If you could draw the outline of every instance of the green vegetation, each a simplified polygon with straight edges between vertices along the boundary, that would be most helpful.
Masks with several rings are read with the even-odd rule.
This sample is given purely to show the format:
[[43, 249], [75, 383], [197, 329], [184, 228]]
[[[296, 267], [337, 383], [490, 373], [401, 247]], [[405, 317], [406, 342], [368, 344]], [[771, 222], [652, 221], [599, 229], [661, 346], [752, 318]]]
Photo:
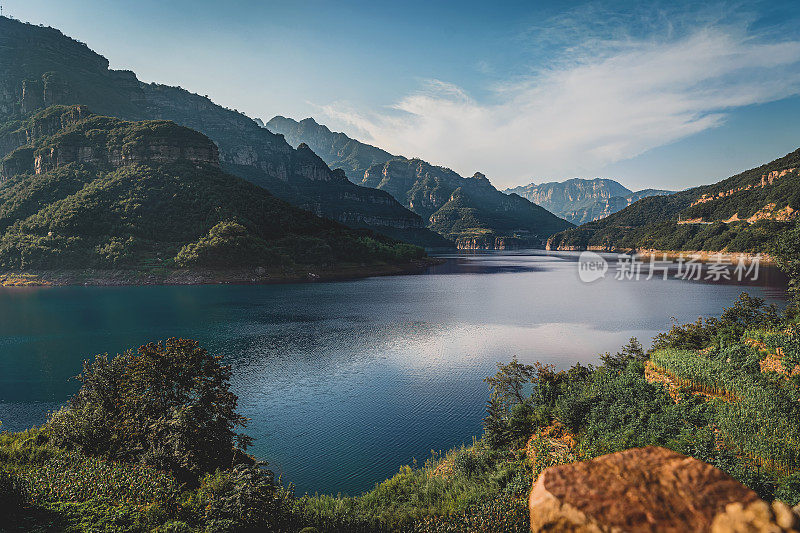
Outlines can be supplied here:
[[214, 145], [205, 136], [169, 122], [128, 122], [92, 115], [84, 108], [55, 106], [27, 121], [26, 129], [46, 133], [6, 158], [6, 162], [30, 158], [26, 164], [13, 163], [32, 170], [35, 156], [44, 171], [37, 173], [27, 171], [12, 176], [0, 185], [0, 268], [7, 271], [83, 269], [173, 270], [177, 268], [225, 269], [261, 267], [274, 277], [290, 277], [311, 267], [324, 271], [354, 265], [363, 266], [401, 263], [424, 256], [421, 249], [361, 230], [352, 230], [288, 205], [257, 186], [227, 174], [219, 168]]
[[422, 246], [447, 246], [452, 244], [425, 228], [419, 217], [398, 203], [387, 193], [358, 186], [348, 181], [343, 172], [333, 171], [309, 149], [296, 149], [288, 145], [282, 136], [271, 132], [240, 112], [217, 105], [208, 98], [177, 87], [140, 82], [132, 71], [109, 70], [107, 59], [55, 29], [31, 25], [0, 16], [0, 47], [2, 51], [0, 75], [0, 159], [27, 142], [24, 135], [12, 139], [5, 134], [18, 130], [31, 115], [56, 104], [88, 106], [93, 112], [130, 121], [154, 120], [172, 122], [208, 136], [219, 149], [221, 165], [227, 172], [264, 188], [277, 197], [293, 205], [354, 228], [366, 228], [395, 239], [405, 239]]
[[473, 531], [479, 529], [498, 531], [524, 531], [526, 527], [525, 497], [534, 475], [524, 449], [497, 449], [481, 441], [441, 456], [433, 455], [422, 468], [403, 467], [398, 474], [361, 497], [305, 496], [298, 498], [275, 482], [272, 474], [243, 451], [249, 440], [233, 430], [245, 422], [236, 412], [236, 398], [227, 387], [231, 370], [192, 341], [171, 339], [122, 353], [110, 360], [104, 355], [85, 362], [79, 392], [42, 427], [15, 434], [0, 433], [0, 501], [3, 505], [0, 526], [19, 531], [297, 531], [310, 526], [322, 531]]
[[[794, 311], [784, 314], [745, 294], [719, 317], [675, 327], [657, 337], [649, 353], [634, 339], [617, 353], [604, 355], [598, 368], [576, 365], [568, 370], [511, 361], [486, 380], [490, 390], [482, 439], [442, 455], [434, 454], [421, 466], [408, 466], [364, 495], [352, 497], [318, 495], [297, 497], [243, 451], [248, 442], [233, 430], [244, 421], [235, 412], [236, 399], [227, 389], [229, 370], [191, 341], [170, 340], [85, 364], [80, 392], [43, 427], [16, 434], [0, 434], [0, 487], [9, 522], [19, 530], [58, 531], [299, 531], [310, 526], [319, 531], [403, 531], [422, 532], [527, 531], [526, 497], [533, 481], [544, 468], [635, 447], [658, 444], [698, 458], [724, 470], [768, 499], [778, 498], [793, 505], [800, 502], [800, 375], [786, 369], [799, 358], [800, 331]], [[783, 368], [765, 364], [778, 359]]]
[[[590, 245], [614, 249], [698, 250], [761, 253], [769, 252], [779, 237], [793, 226], [790, 213], [775, 214], [788, 207], [792, 210], [800, 209], [800, 175], [795, 170], [761, 187], [762, 176], [800, 167], [800, 149], [772, 162], [736, 175], [714, 184], [691, 189], [667, 196], [645, 198], [608, 217], [552, 236], [551, 247], [584, 249]], [[766, 217], [749, 224], [746, 220], [760, 212]], [[704, 195], [717, 198], [690, 206]], [[678, 220], [686, 221], [702, 219], [704, 223], [679, 224]], [[736, 214], [741, 221], [728, 222]]]

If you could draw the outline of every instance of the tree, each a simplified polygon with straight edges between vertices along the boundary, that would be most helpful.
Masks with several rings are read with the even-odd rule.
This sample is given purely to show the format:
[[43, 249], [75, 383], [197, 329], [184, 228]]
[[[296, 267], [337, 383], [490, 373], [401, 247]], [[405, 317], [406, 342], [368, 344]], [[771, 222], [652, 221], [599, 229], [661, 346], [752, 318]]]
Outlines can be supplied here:
[[220, 468], [228, 468], [245, 458], [243, 451], [251, 440], [233, 430], [245, 425], [246, 419], [236, 412], [238, 398], [229, 389], [230, 367], [221, 365], [220, 359], [199, 347], [197, 341], [173, 338], [165, 341], [141, 346], [137, 351], [129, 350], [109, 361], [106, 356], [97, 356], [93, 362], [85, 361], [83, 371], [77, 378], [84, 384], [67, 406], [54, 414], [48, 424], [49, 432], [56, 444], [75, 447], [86, 453], [98, 454], [121, 460], [138, 460], [157, 467], [173, 471], [180, 479], [195, 480], [202, 474]]
[[520, 364], [514, 356], [511, 362], [505, 365], [498, 363], [498, 372], [493, 376], [487, 377], [484, 381], [489, 384], [490, 391], [490, 397], [487, 403], [487, 414], [483, 421], [484, 428], [487, 439], [491, 446], [498, 447], [506, 444], [520, 433], [524, 427], [524, 422], [520, 418], [525, 418], [529, 410], [524, 393], [525, 385], [531, 383], [537, 370], [535, 366]]
[[627, 366], [630, 361], [637, 361], [642, 362], [646, 360], [645, 352], [642, 346], [636, 337], [632, 337], [626, 345], [622, 347], [620, 351], [615, 354], [608, 352], [600, 358], [606, 368], [612, 371], [619, 372], [623, 371]]
[[778, 265], [789, 277], [789, 289], [796, 300], [800, 300], [800, 222], [791, 229], [783, 233], [777, 240], [772, 251]]

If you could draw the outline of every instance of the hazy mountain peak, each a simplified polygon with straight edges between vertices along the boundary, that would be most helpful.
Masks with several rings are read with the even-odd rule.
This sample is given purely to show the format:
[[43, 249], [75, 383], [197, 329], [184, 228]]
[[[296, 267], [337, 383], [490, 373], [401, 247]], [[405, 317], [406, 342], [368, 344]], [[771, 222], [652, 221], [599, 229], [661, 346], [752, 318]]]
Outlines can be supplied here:
[[579, 178], [575, 177], [560, 182], [552, 181], [539, 184], [531, 183], [527, 185], [508, 189], [503, 192], [517, 194], [576, 224], [580, 224], [605, 217], [624, 208], [632, 202], [647, 196], [667, 194], [671, 192], [652, 189], [636, 192], [632, 191], [613, 179], [605, 178]]

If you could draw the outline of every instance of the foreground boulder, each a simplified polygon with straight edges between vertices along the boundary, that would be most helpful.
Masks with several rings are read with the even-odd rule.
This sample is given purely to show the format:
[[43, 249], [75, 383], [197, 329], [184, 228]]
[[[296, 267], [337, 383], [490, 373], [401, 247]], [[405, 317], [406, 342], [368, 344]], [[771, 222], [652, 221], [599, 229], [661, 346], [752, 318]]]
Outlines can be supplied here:
[[581, 462], [547, 468], [534, 483], [529, 500], [532, 531], [603, 532], [688, 532], [771, 532], [796, 531], [800, 523], [800, 517], [786, 505], [776, 501], [771, 507], [753, 492], [718, 469], [703, 462], [663, 448], [649, 447], [606, 455], [588, 462]]

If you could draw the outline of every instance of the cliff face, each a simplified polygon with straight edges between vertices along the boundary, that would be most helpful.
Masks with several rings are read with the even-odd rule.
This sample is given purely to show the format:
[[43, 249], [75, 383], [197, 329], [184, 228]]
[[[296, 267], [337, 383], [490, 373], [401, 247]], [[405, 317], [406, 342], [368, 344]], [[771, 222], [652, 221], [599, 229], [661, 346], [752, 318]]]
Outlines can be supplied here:
[[10, 153], [0, 153], [4, 159], [0, 174], [5, 178], [22, 173], [30, 172], [41, 174], [71, 163], [87, 164], [100, 169], [108, 169], [137, 164], [157, 165], [179, 163], [220, 167], [218, 151], [216, 145], [203, 135], [170, 122], [160, 121], [133, 123], [107, 117], [93, 116], [85, 106], [55, 106], [32, 117], [19, 128], [0, 137], [0, 146], [7, 151], [16, 143], [25, 142], [25, 146], [17, 147]]
[[[416, 215], [404, 208], [386, 193], [371, 191], [351, 183], [344, 174], [333, 171], [308, 148], [293, 149], [281, 135], [272, 133], [241, 113], [216, 105], [206, 97], [191, 93], [181, 88], [141, 82], [133, 72], [108, 70], [108, 60], [53, 28], [39, 27], [0, 17], [0, 113], [0, 122], [26, 118], [32, 113], [53, 104], [83, 104], [96, 113], [134, 121], [149, 120], [168, 120], [206, 134], [217, 145], [220, 163], [225, 170], [265, 188], [287, 201], [338, 221], [384, 232], [416, 226], [419, 240], [437, 240]], [[15, 138], [2, 148], [7, 152], [27, 143]], [[163, 148], [151, 153], [150, 157], [173, 157]], [[63, 157], [83, 157], [71, 153]]]
[[295, 146], [305, 143], [332, 168], [341, 168], [352, 182], [356, 184], [361, 184], [366, 169], [375, 164], [383, 163], [396, 157], [382, 149], [357, 141], [340, 132], [333, 132], [325, 126], [317, 123], [313, 118], [307, 118], [298, 122], [292, 119], [280, 116], [276, 116], [263, 126], [275, 133], [282, 134], [290, 145]]
[[524, 246], [540, 246], [542, 239], [571, 225], [544, 209], [517, 195], [505, 195], [493, 187], [488, 179], [481, 172], [466, 178], [447, 168], [432, 165], [419, 159], [394, 159], [380, 165], [374, 165], [365, 171], [362, 184], [389, 192], [409, 208], [428, 220], [431, 229], [457, 242], [458, 247], [470, 249], [499, 249]]
[[671, 194], [671, 191], [651, 189], [633, 192], [611, 179], [584, 179], [574, 178], [563, 182], [542, 183], [538, 185], [534, 184], [508, 189], [504, 192], [517, 194], [575, 224], [580, 224], [601, 219], [623, 209], [637, 200], [649, 196]]

